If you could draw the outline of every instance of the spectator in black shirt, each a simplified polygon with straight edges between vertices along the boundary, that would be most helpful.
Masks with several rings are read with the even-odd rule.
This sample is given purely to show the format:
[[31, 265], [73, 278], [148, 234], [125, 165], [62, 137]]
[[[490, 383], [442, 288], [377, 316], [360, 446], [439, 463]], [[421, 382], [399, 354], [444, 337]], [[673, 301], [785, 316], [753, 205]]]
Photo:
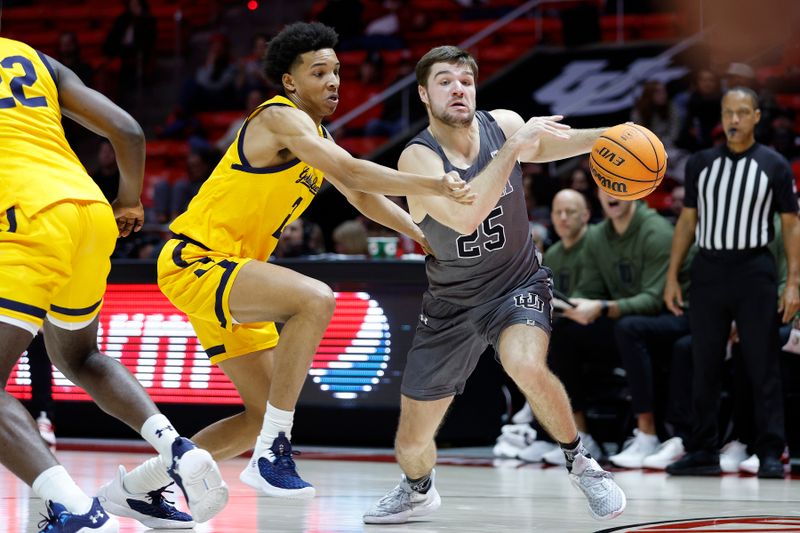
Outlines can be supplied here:
[[157, 26], [155, 17], [151, 14], [147, 0], [124, 0], [125, 11], [116, 18], [106, 38], [103, 49], [104, 54], [111, 58], [117, 58], [121, 59], [120, 80], [120, 86], [124, 88], [134, 82], [143, 81], [144, 77], [150, 67], [157, 36]]
[[93, 68], [81, 58], [80, 47], [77, 35], [73, 31], [62, 32], [59, 38], [57, 59], [60, 63], [69, 68], [88, 86], [93, 86]]

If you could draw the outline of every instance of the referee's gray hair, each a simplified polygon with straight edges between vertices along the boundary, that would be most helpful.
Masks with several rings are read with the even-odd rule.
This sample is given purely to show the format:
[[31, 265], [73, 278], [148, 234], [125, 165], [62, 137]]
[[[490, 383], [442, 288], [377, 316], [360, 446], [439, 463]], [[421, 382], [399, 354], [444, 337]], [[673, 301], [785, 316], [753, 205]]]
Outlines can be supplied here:
[[754, 109], [760, 109], [759, 102], [759, 98], [757, 93], [752, 89], [748, 87], [742, 86], [734, 86], [736, 87], [728, 88], [723, 94], [723, 98], [730, 93], [735, 92], [739, 92], [749, 97], [753, 105]]

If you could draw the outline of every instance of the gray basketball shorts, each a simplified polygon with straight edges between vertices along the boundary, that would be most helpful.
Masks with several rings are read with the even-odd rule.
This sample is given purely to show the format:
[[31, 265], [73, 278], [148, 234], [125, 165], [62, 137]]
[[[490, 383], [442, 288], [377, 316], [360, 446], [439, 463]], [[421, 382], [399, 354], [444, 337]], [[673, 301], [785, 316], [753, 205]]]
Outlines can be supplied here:
[[469, 307], [460, 306], [435, 298], [427, 291], [423, 297], [422, 308], [413, 343], [408, 355], [401, 386], [402, 394], [415, 400], [431, 401], [462, 393], [467, 380], [475, 368], [481, 355], [489, 345], [496, 347], [503, 329], [515, 324], [526, 324], [542, 328], [549, 335], [551, 331], [552, 308], [551, 303], [552, 297], [551, 280], [548, 269], [541, 268], [522, 286], [477, 306]]

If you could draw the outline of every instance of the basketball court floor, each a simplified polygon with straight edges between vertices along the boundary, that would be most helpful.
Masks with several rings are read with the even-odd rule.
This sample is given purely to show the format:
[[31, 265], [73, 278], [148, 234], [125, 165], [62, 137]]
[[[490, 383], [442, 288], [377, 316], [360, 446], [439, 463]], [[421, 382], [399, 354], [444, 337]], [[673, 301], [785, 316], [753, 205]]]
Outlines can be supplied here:
[[[207, 523], [196, 526], [195, 531], [205, 533], [380, 533], [427, 533], [556, 532], [560, 533], [613, 531], [630, 532], [724, 532], [763, 531], [800, 532], [800, 480], [768, 480], [732, 475], [715, 478], [673, 478], [657, 472], [615, 471], [616, 479], [628, 496], [626, 513], [614, 520], [600, 523], [589, 516], [583, 495], [572, 487], [563, 468], [521, 464], [516, 461], [492, 461], [489, 447], [443, 451], [437, 470], [436, 484], [444, 504], [436, 514], [404, 525], [363, 525], [360, 514], [399, 481], [399, 469], [391, 460], [391, 450], [304, 449], [297, 461], [302, 476], [317, 486], [317, 498], [306, 501], [290, 501], [261, 497], [237, 479], [246, 459], [237, 459], [221, 463], [222, 473], [230, 488], [230, 500], [223, 512]], [[44, 510], [43, 502], [30, 496], [29, 488], [0, 466], [0, 533], [34, 532]], [[142, 453], [119, 453], [76, 451], [60, 451], [56, 454], [86, 492], [92, 492], [112, 477], [119, 463], [131, 468], [150, 455]], [[131, 519], [120, 519], [122, 533], [151, 531]], [[183, 507], [183, 499], [174, 494]]]

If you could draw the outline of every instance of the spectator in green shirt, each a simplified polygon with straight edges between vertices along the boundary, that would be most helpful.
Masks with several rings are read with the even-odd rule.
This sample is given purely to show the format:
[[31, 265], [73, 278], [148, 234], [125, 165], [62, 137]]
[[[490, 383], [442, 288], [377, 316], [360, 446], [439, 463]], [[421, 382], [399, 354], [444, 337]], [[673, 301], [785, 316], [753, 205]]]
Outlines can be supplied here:
[[581, 255], [584, 263], [578, 283], [569, 299], [575, 306], [564, 310], [563, 315], [566, 319], [555, 325], [551, 342], [550, 365], [563, 381], [572, 400], [575, 419], [579, 430], [588, 432], [586, 417], [587, 393], [596, 378], [585, 367], [597, 363], [597, 354], [615, 346], [622, 360], [630, 387], [634, 412], [637, 416], [637, 430], [625, 450], [609, 458], [615, 465], [630, 468], [641, 467], [645, 457], [657, 453], [660, 443], [656, 432], [653, 358], [662, 351], [668, 360], [669, 348], [673, 341], [689, 332], [686, 319], [666, 312], [661, 297], [663, 290], [673, 230], [672, 225], [663, 217], [643, 203], [620, 201], [600, 191], [599, 197], [606, 219], [585, 237]]
[[584, 237], [590, 228], [588, 224], [590, 213], [585, 197], [580, 193], [572, 189], [562, 189], [553, 198], [551, 213], [551, 219], [554, 229], [560, 240], [547, 249], [544, 255], [543, 264], [552, 270], [554, 286], [561, 294], [570, 296], [581, 276], [581, 272], [586, 263], [582, 258], [581, 253], [585, 241]]

